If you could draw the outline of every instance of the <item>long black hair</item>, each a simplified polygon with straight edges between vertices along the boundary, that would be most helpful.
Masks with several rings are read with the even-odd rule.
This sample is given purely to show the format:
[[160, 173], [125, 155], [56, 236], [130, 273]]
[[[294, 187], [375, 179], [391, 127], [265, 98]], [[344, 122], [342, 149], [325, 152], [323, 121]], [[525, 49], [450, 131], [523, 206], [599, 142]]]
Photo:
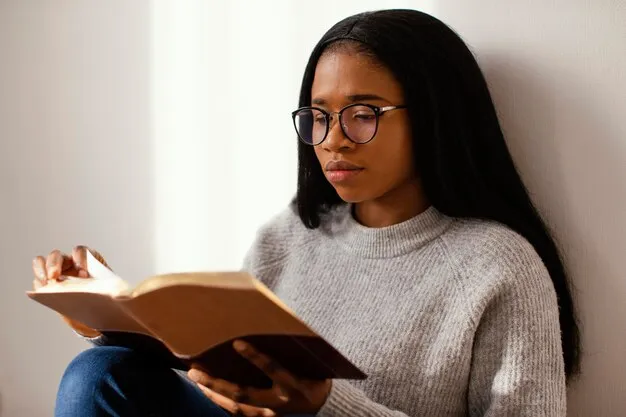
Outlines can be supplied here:
[[[299, 100], [300, 106], [310, 106], [312, 84], [317, 62], [326, 49], [346, 42], [358, 45], [361, 50], [389, 69], [403, 88], [412, 128], [414, 160], [428, 200], [442, 213], [452, 217], [490, 219], [506, 225], [526, 238], [533, 246], [547, 267], [557, 294], [565, 369], [568, 380], [578, 371], [580, 360], [580, 339], [576, 316], [566, 274], [555, 243], [532, 202], [515, 166], [506, 144], [487, 84], [475, 58], [461, 38], [445, 24], [430, 15], [414, 10], [385, 10], [358, 14], [342, 20], [325, 33], [312, 52], [304, 73]], [[298, 186], [295, 202], [300, 218], [309, 229], [319, 227], [322, 213], [343, 202], [324, 176], [313, 148], [300, 143], [298, 150], [299, 161]]]

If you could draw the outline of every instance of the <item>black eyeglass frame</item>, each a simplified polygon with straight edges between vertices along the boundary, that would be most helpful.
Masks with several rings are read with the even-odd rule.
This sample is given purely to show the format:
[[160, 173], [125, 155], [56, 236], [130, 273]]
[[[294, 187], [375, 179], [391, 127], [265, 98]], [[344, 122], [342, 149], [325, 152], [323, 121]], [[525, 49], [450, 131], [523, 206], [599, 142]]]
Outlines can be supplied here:
[[[329, 112], [321, 108], [314, 106], [307, 106], [296, 109], [292, 113], [292, 121], [297, 134], [300, 141], [309, 146], [317, 146], [323, 143], [326, 139], [330, 130], [330, 117], [335, 114], [338, 116], [337, 121], [345, 137], [355, 144], [365, 144], [371, 142], [376, 136], [378, 129], [380, 116], [389, 111], [400, 109], [404, 109], [408, 107], [407, 105], [398, 105], [382, 106], [382, 107], [364, 103], [353, 103], [343, 108], [337, 112]], [[344, 128], [342, 121], [343, 112], [348, 109], [357, 106], [362, 106], [370, 108], [375, 113], [376, 121], [375, 130], [370, 139], [364, 142], [358, 142], [353, 140], [347, 133]], [[323, 138], [317, 143], [310, 143], [300, 136], [296, 122], [296, 115], [303, 110], [316, 110], [322, 113], [325, 117], [326, 127]]]

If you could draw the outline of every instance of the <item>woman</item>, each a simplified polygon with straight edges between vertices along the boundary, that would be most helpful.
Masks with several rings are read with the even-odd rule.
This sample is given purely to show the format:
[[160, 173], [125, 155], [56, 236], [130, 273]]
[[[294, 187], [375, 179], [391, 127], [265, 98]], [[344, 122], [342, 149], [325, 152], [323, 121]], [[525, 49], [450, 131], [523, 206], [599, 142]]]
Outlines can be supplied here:
[[[324, 35], [312, 53], [301, 85], [300, 108], [292, 113], [299, 143], [298, 191], [293, 204], [261, 228], [245, 260], [245, 268], [262, 280], [304, 319], [369, 375], [367, 381], [300, 381], [250, 346], [236, 346], [275, 381], [274, 389], [262, 391], [236, 386], [193, 369], [187, 374], [197, 387], [165, 367], [158, 368], [124, 347], [99, 346], [82, 353], [68, 366], [59, 390], [56, 412], [59, 416], [139, 415], [218, 416], [232, 414], [254, 416], [302, 414], [324, 416], [566, 416], [566, 380], [575, 374], [579, 360], [579, 336], [567, 280], [556, 247], [529, 198], [506, 147], [489, 92], [478, 65], [462, 40], [439, 20], [414, 10], [391, 10], [356, 15], [339, 22]], [[69, 272], [84, 277], [84, 248], [77, 248], [71, 257], [57, 251], [33, 261], [38, 286]], [[70, 325], [100, 346], [108, 344], [104, 337], [76, 323]]]

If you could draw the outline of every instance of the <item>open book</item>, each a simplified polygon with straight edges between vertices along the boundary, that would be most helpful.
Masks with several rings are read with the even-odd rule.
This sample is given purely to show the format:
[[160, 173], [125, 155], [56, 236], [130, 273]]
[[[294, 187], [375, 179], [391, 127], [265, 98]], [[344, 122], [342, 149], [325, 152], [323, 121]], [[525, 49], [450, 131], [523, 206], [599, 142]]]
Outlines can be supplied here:
[[166, 362], [170, 367], [187, 370], [193, 362], [213, 376], [248, 386], [271, 387], [272, 381], [231, 347], [235, 338], [245, 340], [274, 359], [295, 375], [307, 379], [343, 378], [348, 379], [363, 379], [367, 376], [301, 320], [262, 283], [246, 272], [183, 273], [158, 275], [145, 280], [133, 288], [126, 282], [111, 271], [88, 252], [87, 268], [92, 278], [85, 279], [68, 277], [63, 281], [51, 283], [27, 294], [30, 298], [69, 318], [102, 332], [108, 344], [126, 346], [141, 350], [147, 357]]

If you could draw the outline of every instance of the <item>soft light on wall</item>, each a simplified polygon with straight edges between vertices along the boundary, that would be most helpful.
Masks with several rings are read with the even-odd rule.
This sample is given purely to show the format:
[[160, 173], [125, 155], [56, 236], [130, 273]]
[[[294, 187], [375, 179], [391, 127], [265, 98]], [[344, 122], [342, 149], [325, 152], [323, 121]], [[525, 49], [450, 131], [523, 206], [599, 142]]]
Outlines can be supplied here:
[[[313, 5], [284, 0], [268, 3], [253, 1], [210, 2], [198, 0], [153, 2], [152, 43], [153, 135], [155, 154], [154, 174], [155, 212], [155, 255], [157, 271], [238, 268], [259, 226], [285, 207], [295, 192], [297, 163], [296, 144], [290, 114], [297, 106], [300, 82], [308, 56], [321, 35], [339, 20], [352, 14], [373, 9], [415, 6], [411, 1], [364, 1], [352, 2], [318, 1]], [[420, 9], [428, 11], [434, 2], [420, 2]]]

